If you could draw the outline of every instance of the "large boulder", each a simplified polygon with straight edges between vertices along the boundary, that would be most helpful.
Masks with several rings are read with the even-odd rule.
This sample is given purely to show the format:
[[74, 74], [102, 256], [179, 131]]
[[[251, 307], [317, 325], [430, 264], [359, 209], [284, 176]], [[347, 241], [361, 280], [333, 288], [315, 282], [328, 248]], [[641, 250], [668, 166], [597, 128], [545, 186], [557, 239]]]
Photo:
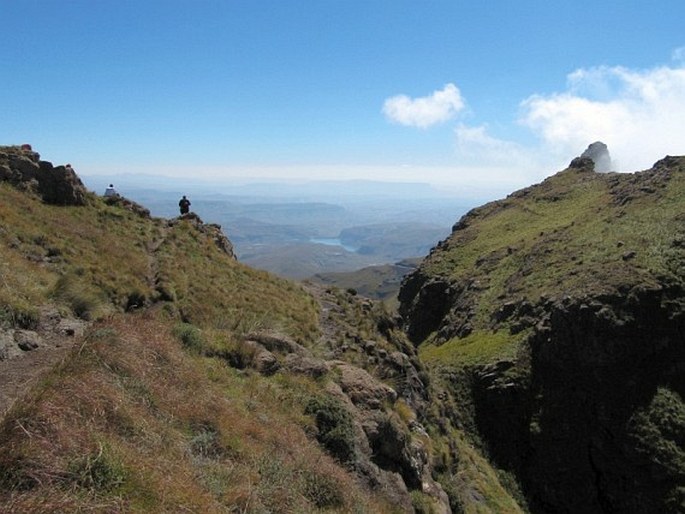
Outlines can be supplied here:
[[390, 387], [377, 380], [367, 372], [361, 368], [354, 366], [342, 361], [334, 362], [340, 374], [340, 385], [345, 393], [355, 405], [367, 408], [375, 409], [379, 408], [386, 402], [393, 403], [397, 398], [397, 393]]
[[87, 196], [87, 190], [73, 169], [69, 164], [55, 167], [52, 163], [40, 160], [39, 154], [31, 150], [30, 145], [20, 146], [0, 146], [0, 181], [8, 182], [19, 189], [32, 192], [40, 196], [46, 203], [58, 205], [85, 205]]
[[52, 163], [45, 161], [40, 161], [38, 175], [38, 190], [43, 199], [46, 203], [58, 205], [85, 205], [86, 201], [87, 190], [73, 169], [70, 165], [53, 167]]

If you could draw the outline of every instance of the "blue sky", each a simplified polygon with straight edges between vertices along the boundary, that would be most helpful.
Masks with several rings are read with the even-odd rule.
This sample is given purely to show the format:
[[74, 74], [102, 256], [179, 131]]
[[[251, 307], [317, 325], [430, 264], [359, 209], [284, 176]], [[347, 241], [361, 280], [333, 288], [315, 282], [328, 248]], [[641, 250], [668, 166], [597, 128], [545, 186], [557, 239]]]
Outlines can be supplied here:
[[83, 175], [142, 173], [204, 178], [355, 178], [446, 183], [473, 190], [505, 191], [533, 183], [561, 168], [595, 139], [606, 142], [620, 170], [644, 169], [666, 154], [685, 154], [685, 41], [683, 0], [564, 1], [316, 0], [132, 1], [0, 0], [0, 144], [32, 143], [45, 159], [58, 163], [70, 162]]

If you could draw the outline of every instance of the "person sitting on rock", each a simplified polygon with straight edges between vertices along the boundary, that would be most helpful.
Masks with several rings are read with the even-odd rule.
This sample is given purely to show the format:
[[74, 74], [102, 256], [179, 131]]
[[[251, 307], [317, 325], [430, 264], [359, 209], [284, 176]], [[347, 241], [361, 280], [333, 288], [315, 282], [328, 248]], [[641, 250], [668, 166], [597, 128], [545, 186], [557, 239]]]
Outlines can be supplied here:
[[115, 189], [114, 188], [113, 184], [109, 184], [108, 188], [106, 188], [104, 195], [106, 197], [114, 197], [118, 196]]
[[187, 214], [189, 212], [189, 208], [191, 204], [189, 200], [187, 199], [185, 195], [184, 194], [182, 198], [179, 202], [180, 211], [181, 215]]

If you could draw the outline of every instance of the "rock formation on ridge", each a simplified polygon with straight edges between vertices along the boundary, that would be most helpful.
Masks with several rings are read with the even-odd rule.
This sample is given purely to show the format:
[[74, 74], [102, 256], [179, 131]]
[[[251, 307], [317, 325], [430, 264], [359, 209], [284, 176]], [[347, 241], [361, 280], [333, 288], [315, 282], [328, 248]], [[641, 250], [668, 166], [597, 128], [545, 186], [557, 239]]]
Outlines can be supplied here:
[[580, 158], [589, 158], [595, 163], [595, 171], [600, 173], [613, 171], [612, 161], [609, 153], [607, 145], [599, 141], [597, 141], [589, 145], [587, 149], [581, 154]]
[[6, 181], [19, 188], [36, 193], [47, 203], [59, 205], [85, 205], [87, 190], [70, 165], [56, 166], [47, 161], [41, 161], [38, 153], [31, 150], [27, 144], [22, 146], [6, 146], [0, 147], [0, 181]]

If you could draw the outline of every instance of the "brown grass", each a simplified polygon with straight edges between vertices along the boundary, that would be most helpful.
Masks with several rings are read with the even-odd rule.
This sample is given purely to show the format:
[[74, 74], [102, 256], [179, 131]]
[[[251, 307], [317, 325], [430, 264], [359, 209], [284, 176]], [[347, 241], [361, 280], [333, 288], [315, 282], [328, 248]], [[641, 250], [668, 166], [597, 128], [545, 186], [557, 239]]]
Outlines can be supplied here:
[[294, 391], [318, 387], [312, 381], [303, 384], [251, 375], [242, 375], [217, 360], [187, 354], [171, 334], [168, 325], [146, 316], [128, 316], [97, 324], [70, 360], [52, 373], [20, 406], [11, 411], [0, 427], [0, 506], [14, 512], [312, 512], [322, 510], [333, 512], [391, 512], [390, 506], [361, 488], [356, 480], [320, 449], [304, 429], [302, 409]]
[[174, 294], [178, 307], [184, 319], [200, 326], [227, 329], [240, 333], [247, 333], [262, 329], [271, 329], [286, 333], [302, 343], [310, 343], [318, 333], [317, 322], [318, 308], [312, 298], [297, 284], [248, 267], [219, 252], [212, 241], [199, 239], [199, 234], [189, 221], [184, 221], [171, 228], [164, 242], [159, 249], [159, 266], [163, 284]]

